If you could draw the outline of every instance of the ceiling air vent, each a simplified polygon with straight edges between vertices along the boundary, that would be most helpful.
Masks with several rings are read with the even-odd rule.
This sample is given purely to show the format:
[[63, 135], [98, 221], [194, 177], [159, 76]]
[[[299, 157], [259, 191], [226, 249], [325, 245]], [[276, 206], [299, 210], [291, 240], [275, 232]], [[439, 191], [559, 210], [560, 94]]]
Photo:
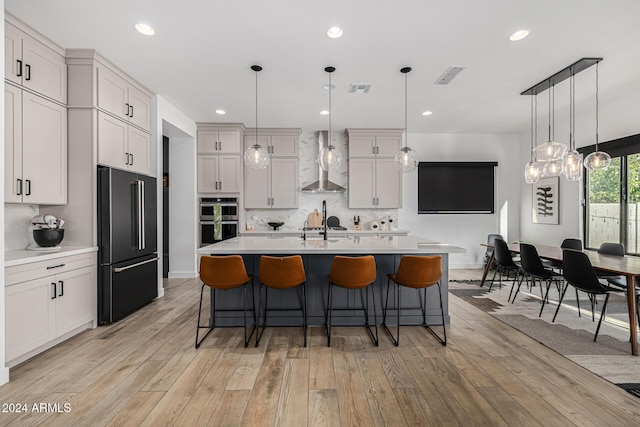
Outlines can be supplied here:
[[446, 85], [450, 83], [464, 68], [462, 67], [449, 67], [435, 82], [435, 84], [442, 85]]
[[368, 93], [371, 87], [371, 84], [350, 84], [348, 93], [363, 94], [364, 94]]

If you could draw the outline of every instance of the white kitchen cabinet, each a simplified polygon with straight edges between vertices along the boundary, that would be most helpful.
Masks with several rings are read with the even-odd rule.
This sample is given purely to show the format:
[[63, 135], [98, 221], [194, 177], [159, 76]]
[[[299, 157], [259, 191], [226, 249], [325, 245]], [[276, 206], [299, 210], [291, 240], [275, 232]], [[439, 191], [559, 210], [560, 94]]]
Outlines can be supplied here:
[[241, 191], [241, 174], [242, 168], [241, 157], [237, 155], [219, 155], [211, 154], [209, 155], [198, 155], [198, 162], [197, 166], [198, 172], [197, 177], [198, 193], [236, 193]]
[[9, 84], [5, 83], [5, 202], [12, 203], [45, 204], [65, 204], [67, 200], [67, 109], [63, 106]]
[[132, 171], [145, 174], [150, 174], [150, 135], [112, 116], [99, 111], [98, 114], [98, 163], [104, 165]]
[[91, 327], [95, 321], [96, 311], [96, 256], [94, 252], [25, 264], [5, 269], [6, 283], [6, 359], [9, 366], [13, 366], [58, 343], [83, 329]]
[[[258, 130], [258, 143], [265, 148], [271, 157], [299, 157], [299, 137], [301, 130], [297, 128], [262, 128]], [[244, 150], [256, 144], [255, 128], [247, 128], [244, 137]]]
[[260, 170], [245, 169], [245, 190], [244, 192], [245, 208], [250, 209], [268, 209], [272, 208], [281, 209], [292, 209], [298, 207], [299, 181], [299, 160], [296, 158], [274, 158], [272, 157], [267, 168]]
[[197, 140], [198, 154], [241, 154], [240, 136], [241, 132], [234, 130], [199, 130], [197, 133]]
[[373, 129], [357, 129], [359, 130], [348, 129], [348, 135], [349, 157], [370, 157], [372, 156], [393, 158], [402, 145], [402, 130], [390, 129], [383, 129], [379, 130]]
[[97, 107], [100, 109], [110, 113], [122, 120], [139, 127], [149, 132], [151, 124], [150, 120], [151, 106], [151, 98], [131, 83], [104, 65], [99, 64], [97, 68], [97, 84], [98, 88]]
[[67, 97], [67, 69], [64, 56], [57, 51], [32, 37], [28, 34], [5, 20], [5, 79], [15, 83], [61, 103], [66, 105]]

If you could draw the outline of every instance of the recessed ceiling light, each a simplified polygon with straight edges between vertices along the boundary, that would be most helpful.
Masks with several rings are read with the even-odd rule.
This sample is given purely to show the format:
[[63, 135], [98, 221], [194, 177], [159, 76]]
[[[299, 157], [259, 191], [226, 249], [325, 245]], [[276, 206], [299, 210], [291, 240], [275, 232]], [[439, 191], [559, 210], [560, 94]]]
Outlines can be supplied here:
[[142, 34], [146, 35], [151, 36], [155, 34], [155, 30], [149, 25], [144, 23], [136, 23], [134, 26], [135, 29]]
[[325, 110], [320, 111], [320, 114], [323, 115], [328, 115], [330, 114], [329, 111]]
[[529, 35], [529, 30], [523, 29], [524, 30], [519, 30], [510, 35], [509, 38], [510, 41], [517, 41], [521, 40], [525, 38]]
[[328, 28], [327, 33], [326, 33], [329, 38], [336, 39], [342, 37], [343, 33], [343, 32], [342, 28], [335, 26]]
[[421, 114], [424, 116], [429, 116], [433, 114], [433, 112], [431, 111], [425, 111]]
[[333, 90], [335, 89], [335, 85], [331, 84], [332, 85], [326, 84], [324, 86], [323, 84], [323, 89], [326, 90]]
[[223, 115], [226, 114], [226, 111], [221, 109], [217, 109], [216, 111], [215, 109], [215, 113], [219, 115]]

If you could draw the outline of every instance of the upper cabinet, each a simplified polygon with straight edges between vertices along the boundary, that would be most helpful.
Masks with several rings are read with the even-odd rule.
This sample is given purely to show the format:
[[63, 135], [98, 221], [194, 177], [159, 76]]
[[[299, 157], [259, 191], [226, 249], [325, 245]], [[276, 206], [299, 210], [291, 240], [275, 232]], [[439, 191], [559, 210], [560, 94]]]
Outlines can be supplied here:
[[240, 130], [209, 130], [199, 130], [197, 144], [198, 150], [198, 154], [241, 154], [241, 147], [240, 143], [242, 134]]
[[97, 70], [98, 91], [97, 96], [97, 105], [100, 109], [112, 114], [118, 118], [143, 129], [149, 132], [151, 125], [150, 120], [151, 98], [131, 83], [104, 65], [99, 64]]
[[67, 71], [64, 57], [52, 43], [48, 46], [32, 37], [9, 22], [5, 22], [5, 79], [63, 104], [67, 103]]
[[[301, 130], [297, 128], [259, 128], [257, 140], [260, 145], [264, 147], [271, 157], [299, 157], [299, 137]], [[244, 150], [256, 144], [256, 133], [254, 128], [247, 128], [245, 132], [244, 141]]]
[[393, 158], [402, 145], [402, 129], [347, 129], [348, 136], [349, 158], [362, 157], [384, 157]]
[[240, 193], [242, 189], [242, 148], [241, 144], [244, 128], [243, 124], [222, 124], [198, 123], [197, 138], [197, 185], [199, 193]]

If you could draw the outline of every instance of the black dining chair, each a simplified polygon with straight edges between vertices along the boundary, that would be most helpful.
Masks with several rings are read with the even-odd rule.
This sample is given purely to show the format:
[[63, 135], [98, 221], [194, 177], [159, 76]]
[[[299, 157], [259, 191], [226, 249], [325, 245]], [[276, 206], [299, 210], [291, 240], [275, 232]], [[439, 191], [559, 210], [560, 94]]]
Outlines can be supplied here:
[[[487, 238], [487, 247], [485, 253], [484, 259], [485, 269], [487, 268], [487, 264], [491, 258], [492, 253], [493, 255], [494, 249], [494, 243], [496, 238], [499, 238], [504, 240], [502, 236], [499, 234], [489, 234]], [[493, 265], [489, 267], [494, 267], [495, 269], [495, 258], [492, 263]]]
[[515, 273], [513, 281], [517, 280], [521, 268], [514, 260], [506, 242], [500, 238], [495, 238], [494, 242], [495, 258], [496, 267], [489, 289], [490, 292], [491, 290], [497, 273], [499, 273], [499, 284], [501, 288], [503, 273], [506, 273], [508, 281], [511, 272]]
[[602, 310], [594, 338], [594, 342], [596, 341], [602, 322], [604, 318], [609, 297], [611, 292], [620, 292], [620, 290], [600, 282], [592, 265], [587, 255], [583, 252], [565, 249], [563, 252], [563, 276], [565, 280], [565, 285], [561, 295], [559, 303], [554, 315], [552, 322], [554, 322], [557, 315], [568, 286], [570, 285], [581, 291], [594, 295], [606, 295]]
[[[529, 276], [532, 280], [532, 286], [535, 286], [536, 279], [540, 280], [540, 291], [542, 300], [542, 304], [539, 315], [540, 317], [544, 308], [545, 303], [548, 299], [549, 287], [554, 279], [559, 290], [561, 286], [560, 281], [562, 275], [548, 268], [545, 268], [534, 245], [524, 243], [520, 243], [520, 259], [523, 275]], [[521, 278], [516, 289], [516, 291], [511, 302], [513, 303], [519, 291], [523, 280]], [[546, 291], [543, 296], [542, 281], [546, 281]], [[516, 283], [514, 280], [511, 291], [512, 291]], [[511, 292], [509, 296], [511, 298]]]

